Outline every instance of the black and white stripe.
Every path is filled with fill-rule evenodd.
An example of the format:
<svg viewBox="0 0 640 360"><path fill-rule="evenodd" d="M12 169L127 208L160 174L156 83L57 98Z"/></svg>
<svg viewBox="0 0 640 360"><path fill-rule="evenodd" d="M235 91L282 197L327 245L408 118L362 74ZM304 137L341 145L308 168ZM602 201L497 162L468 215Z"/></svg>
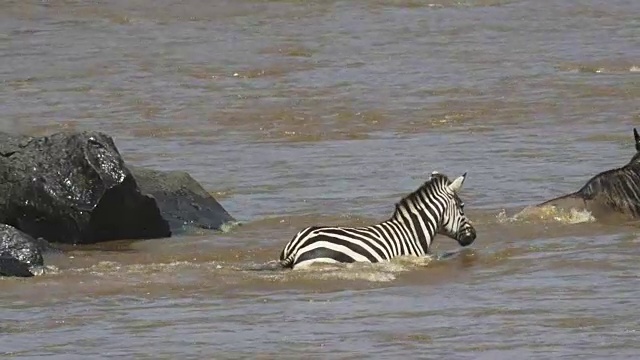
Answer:
<svg viewBox="0 0 640 360"><path fill-rule="evenodd" d="M430 246L436 234L440 233L455 239L464 247L475 241L476 234L475 230L465 215L463 209L464 205L457 194L465 179L466 173L451 182L445 175L433 172L429 180L414 192L401 199L397 204L393 216L388 220L375 225L364 227L346 227L314 226L303 229L285 246L280 255L280 265L291 268L305 266L318 262L330 263L375 262L386 261L398 256L406 255L423 256L429 253Z"/></svg>

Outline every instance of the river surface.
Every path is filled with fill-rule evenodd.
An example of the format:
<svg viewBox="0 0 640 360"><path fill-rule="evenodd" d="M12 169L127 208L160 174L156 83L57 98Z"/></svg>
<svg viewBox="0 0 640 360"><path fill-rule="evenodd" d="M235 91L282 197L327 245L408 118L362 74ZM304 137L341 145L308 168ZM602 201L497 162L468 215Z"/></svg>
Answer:
<svg viewBox="0 0 640 360"><path fill-rule="evenodd" d="M640 359L640 225L594 222L588 213L519 213L525 207L580 188L593 174L625 164L635 152L632 129L640 124L640 0L472 0L268 1L140 0L134 1L0 0L0 130L40 135L63 131L100 130L113 136L126 161L142 166L189 171L242 225L222 234L204 232L187 237L135 242L121 241L47 255L48 273L31 279L0 279L0 358L5 359L404 359ZM312 224L368 224L388 218L397 199L418 187L434 169L453 177L469 172L461 197L479 233L475 244L463 249L446 237L437 237L433 259L398 259L387 264L319 267L301 271L259 272L250 268L274 259L297 230Z"/></svg>

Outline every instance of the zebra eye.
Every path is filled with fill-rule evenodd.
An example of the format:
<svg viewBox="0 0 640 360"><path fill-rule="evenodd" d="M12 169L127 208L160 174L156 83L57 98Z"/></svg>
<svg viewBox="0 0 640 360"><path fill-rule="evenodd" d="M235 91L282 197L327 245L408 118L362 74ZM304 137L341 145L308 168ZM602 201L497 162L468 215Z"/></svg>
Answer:
<svg viewBox="0 0 640 360"><path fill-rule="evenodd" d="M463 203L465 202L461 202L460 204L460 208L463 209L464 209L465 204Z"/></svg>

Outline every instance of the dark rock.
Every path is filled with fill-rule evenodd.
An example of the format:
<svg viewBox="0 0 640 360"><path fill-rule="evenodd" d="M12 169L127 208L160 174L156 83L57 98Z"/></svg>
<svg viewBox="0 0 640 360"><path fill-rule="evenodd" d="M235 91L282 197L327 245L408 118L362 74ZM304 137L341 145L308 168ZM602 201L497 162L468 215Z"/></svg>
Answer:
<svg viewBox="0 0 640 360"><path fill-rule="evenodd" d="M597 219L603 221L632 220L640 218L640 137L634 127L634 134L636 153L628 163L622 167L601 172L589 179L583 187L575 192L557 197L539 204L535 207L552 206L565 211L572 209L579 210L588 210Z"/></svg>
<svg viewBox="0 0 640 360"><path fill-rule="evenodd" d="M8 225L0 224L0 275L5 276L19 276L24 277L33 276L32 272L28 269L33 266L42 266L43 262L42 251L49 247L44 240L37 240L25 233Z"/></svg>
<svg viewBox="0 0 640 360"><path fill-rule="evenodd" d="M42 239L37 240L25 233L11 226L3 224L0 224L0 253L7 253L14 257L20 261L31 266L38 265L43 265L43 261L42 252L50 248L46 241Z"/></svg>
<svg viewBox="0 0 640 360"><path fill-rule="evenodd" d="M225 224L229 225L237 222L202 186L187 173L182 171L162 171L127 165L139 186L142 193L153 196L164 218L170 225L173 234L186 231L190 227L194 227L206 229L219 230L223 228Z"/></svg>
<svg viewBox="0 0 640 360"><path fill-rule="evenodd" d="M25 277L33 277L34 275L30 270L29 265L21 262L7 253L2 253L0 256L0 276Z"/></svg>
<svg viewBox="0 0 640 360"><path fill-rule="evenodd" d="M0 132L0 223L10 224L35 238L43 237L52 242L76 244L97 242L118 239L137 239L169 237L170 233L169 224L163 219L154 198L141 194L134 178L124 163L111 137L99 132L60 133L44 137L16 136Z"/></svg>

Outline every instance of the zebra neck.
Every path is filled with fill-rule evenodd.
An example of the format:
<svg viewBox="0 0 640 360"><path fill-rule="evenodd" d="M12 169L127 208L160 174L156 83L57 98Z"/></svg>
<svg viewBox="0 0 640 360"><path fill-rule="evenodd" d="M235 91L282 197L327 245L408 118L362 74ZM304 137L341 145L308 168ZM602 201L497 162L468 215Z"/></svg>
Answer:
<svg viewBox="0 0 640 360"><path fill-rule="evenodd" d="M408 240L412 241L421 248L424 253L425 254L429 253L429 249L433 239L441 225L441 215L434 219L422 213L418 214L399 211L389 220L385 223L392 223L397 225L402 228L409 238Z"/></svg>

